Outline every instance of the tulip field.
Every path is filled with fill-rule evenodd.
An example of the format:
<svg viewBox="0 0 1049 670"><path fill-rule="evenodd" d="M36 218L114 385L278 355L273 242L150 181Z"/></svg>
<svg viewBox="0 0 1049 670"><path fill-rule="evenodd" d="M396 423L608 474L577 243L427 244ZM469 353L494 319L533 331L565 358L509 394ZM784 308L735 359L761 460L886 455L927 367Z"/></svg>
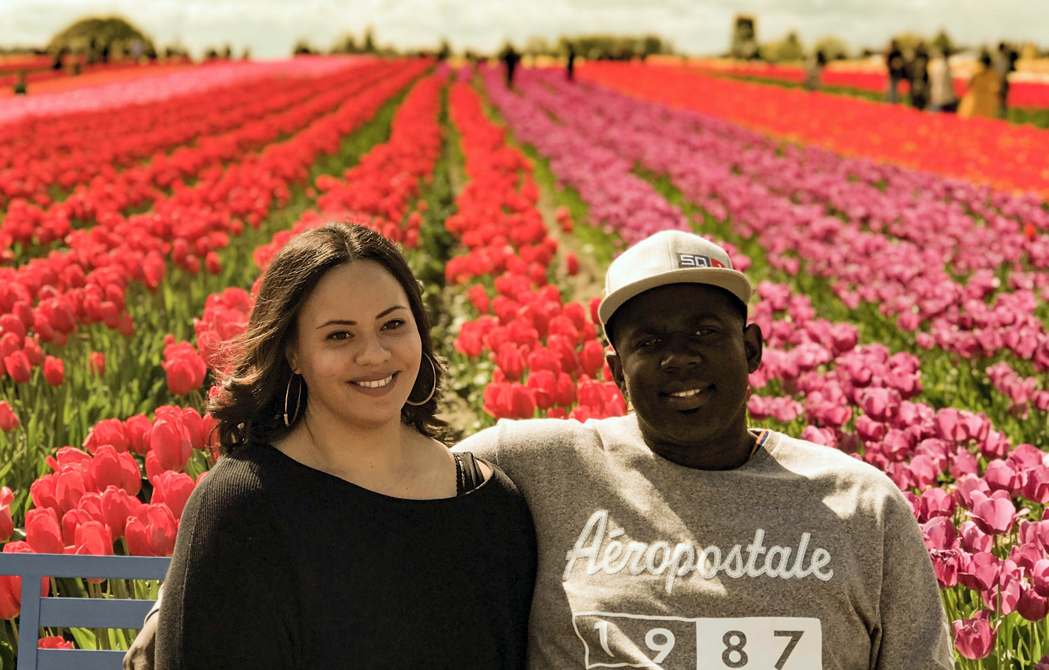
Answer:
<svg viewBox="0 0 1049 670"><path fill-rule="evenodd" d="M1049 668L1049 492L1049 131L986 120L962 120L859 100L728 80L681 67L586 63L570 83L559 69L522 69L510 89L498 68L456 69L430 61L331 56L193 66L93 87L0 101L0 536L4 552L170 556L185 500L217 458L204 400L224 371L231 341L245 331L256 285L274 254L295 234L335 219L364 223L401 245L423 287L437 346L449 367L444 412L455 440L505 418L551 417L577 421L625 414L629 406L609 377L596 310L606 265L624 247L662 229L694 230L722 244L756 286L749 317L762 328L766 347L761 368L751 376L750 421L847 452L884 471L909 498L935 567L961 668ZM151 597L156 583L50 579L40 589L68 596ZM14 667L20 580L0 575L0 667ZM125 648L135 632L46 629L42 646Z"/></svg>

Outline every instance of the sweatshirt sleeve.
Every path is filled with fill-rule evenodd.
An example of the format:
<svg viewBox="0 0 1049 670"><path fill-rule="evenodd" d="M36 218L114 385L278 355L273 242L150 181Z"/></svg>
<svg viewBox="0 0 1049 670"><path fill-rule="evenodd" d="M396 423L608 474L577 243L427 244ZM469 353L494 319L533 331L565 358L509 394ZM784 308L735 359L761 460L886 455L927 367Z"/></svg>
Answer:
<svg viewBox="0 0 1049 670"><path fill-rule="evenodd" d="M500 452L501 425L497 425L481 431L467 438L452 448L453 452L470 452L476 457L504 469L506 468L499 462Z"/></svg>
<svg viewBox="0 0 1049 670"><path fill-rule="evenodd" d="M895 490L886 504L886 515L883 564L884 568L880 604L881 618L880 643L871 647L875 654L870 667L875 670L943 670L954 668L951 640L941 597L929 555L920 530L905 500Z"/></svg>
<svg viewBox="0 0 1049 670"><path fill-rule="evenodd" d="M295 667L293 588L289 562L281 549L281 537L275 533L266 497L274 494L234 477L216 477L214 472L192 493L183 514L161 606L157 646L157 670L221 669L226 668L282 669Z"/></svg>

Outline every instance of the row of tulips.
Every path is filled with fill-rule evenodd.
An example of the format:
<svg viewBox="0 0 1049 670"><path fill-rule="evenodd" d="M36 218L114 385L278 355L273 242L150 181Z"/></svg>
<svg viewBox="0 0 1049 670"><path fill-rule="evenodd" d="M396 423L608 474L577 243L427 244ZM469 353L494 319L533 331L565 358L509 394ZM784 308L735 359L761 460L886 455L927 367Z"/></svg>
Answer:
<svg viewBox="0 0 1049 670"><path fill-rule="evenodd" d="M1032 663L1049 650L1041 641L1049 604L1045 573L1049 566L1049 555L1039 539L1041 510L1049 497L1044 481L1049 473L1044 453L1027 444L1015 445L984 416L948 407L937 410L921 400L924 373L918 357L906 352L893 353L882 344L860 345L856 326L819 319L809 299L794 293L789 286L764 282L757 287L758 302L752 308L752 320L760 325L767 343L763 365L750 381L759 392L747 404L752 418L816 442L847 451L884 470L908 495L926 537L953 624L956 648L964 658L978 659L996 653L1012 661ZM523 81L517 88L531 100L533 91ZM593 124L600 125L592 110L583 108Z"/></svg>
<svg viewBox="0 0 1049 670"><path fill-rule="evenodd" d="M326 72L321 76L305 66L298 76L285 74L260 77L249 70L239 70L244 79L229 81L219 88L207 87L170 98L123 106L118 115L110 111L78 111L43 117L32 117L0 126L0 191L8 198L22 197L46 205L52 185L67 191L79 184L85 184L105 170L119 169L164 153L184 144L201 143L201 138L225 133L246 123L290 106L339 83L333 76L341 71ZM363 59L345 62L344 72L368 62ZM279 94L274 95L274 89L279 84Z"/></svg>
<svg viewBox="0 0 1049 670"><path fill-rule="evenodd" d="M441 101L442 80L434 75L416 83L399 108L391 126L389 141L374 147L356 166L346 170L341 179L329 176L318 177L317 188L324 193L317 199L318 211L308 210L290 229L277 232L271 241L256 248L252 256L260 271L264 272L272 259L287 242L300 233L336 220L352 220L372 228L408 250L417 246L426 200L420 198L424 181L431 177L440 152L442 140L438 117ZM246 332L250 313L254 303L253 294L235 286L208 296L202 317L194 322L198 353L187 343L181 343L168 360L168 383L174 395L184 395L201 387L204 380L204 365L218 376L223 373L230 358L229 345ZM412 202L414 211L407 211Z"/></svg>
<svg viewBox="0 0 1049 670"><path fill-rule="evenodd" d="M681 68L656 67L634 64L592 63L580 69L580 77L643 98L712 115L777 137L819 146L841 153L891 162L924 171L990 184L1005 190L1023 190L1049 195L1049 174L1037 167L1049 148L1049 137L1042 130L1028 126L1013 126L1004 121L984 119L960 119L952 115L931 115L909 108L881 104L855 98L747 83L703 74Z"/></svg>
<svg viewBox="0 0 1049 670"><path fill-rule="evenodd" d="M60 115L65 113L111 110L127 106L168 99L255 78L278 76L300 76L309 70L317 76L343 68L350 57L311 58L271 61L216 61L171 72L169 66L157 66L166 73L155 77L127 78L98 86L84 87L49 94L22 96L6 99L0 111L0 127L31 117Z"/></svg>
<svg viewBox="0 0 1049 670"><path fill-rule="evenodd" d="M74 223L81 222L81 227L102 223L112 227L123 222L127 213L164 199L166 192L177 194L194 180L206 178L225 164L237 161L302 128L335 109L347 98L351 98L388 77L396 65L378 61L373 64L341 71L324 78L304 80L275 95L263 87L253 89L254 99L248 106L241 104L231 109L217 110L213 117L205 117L204 123L216 123L215 134L198 137L194 145L180 147L168 156L163 150L155 152L149 162L127 168L118 173L111 169L76 187L63 201L42 209L20 198L12 202L6 214L0 236L24 246L31 243L45 250L50 242L65 237ZM47 170L41 169L39 178L25 188L38 188L39 201L47 203ZM201 128L191 121L182 137L194 137ZM26 184L16 178L13 184Z"/></svg>
<svg viewBox="0 0 1049 670"><path fill-rule="evenodd" d="M1035 291L1049 291L1045 252L1049 238L1043 233L1026 235L1020 225L1021 216L1045 225L1044 210L1031 209L993 217L994 229L978 225L954 205L931 199L915 207L917 186L936 178L925 174L908 180L906 171L896 169L885 191L840 174L851 166L836 164L821 151L815 156L781 151L754 134L685 112L675 111L596 88L580 88L565 84L557 76L529 74L517 85L525 97L504 94L492 96L503 109L517 109L515 129L530 130L519 118L538 118L537 124L550 123L547 112L563 120L562 133L573 132L658 174L666 174L685 196L719 218L729 217L734 234L757 239L771 265L790 275L816 275L836 280L832 288L848 307L857 308L861 299L896 320L903 332L914 332L926 321L930 330L899 338L924 349L937 348L960 357L986 359L1007 352L1015 356L1017 367L1044 371L1049 360L1049 339L1039 318ZM1043 408L1047 398L1032 384L1012 387L1016 414ZM987 265L1008 255L1016 268L1001 281ZM812 201L798 204L786 195L791 189ZM584 164L590 154L574 149L573 161ZM972 272L967 283L955 281L953 273ZM804 169L822 162L827 169L822 174ZM487 76L489 88L500 90L498 78ZM883 225L895 238L874 232ZM966 237L987 241L974 248ZM878 211L877 219L859 211Z"/></svg>
<svg viewBox="0 0 1049 670"><path fill-rule="evenodd" d="M46 460L52 472L37 479L29 489L33 506L25 515L24 530L15 530L10 509L13 496L8 488L0 492L0 540L7 541L16 531L26 539L7 542L4 552L114 554L164 556L172 553L180 516L190 493L216 459L212 419L191 408L160 406L151 418L138 414L125 420L109 419L96 423L81 449L65 447ZM431 76L417 84L397 112L389 142L375 147L357 165L344 173L344 181L321 177L317 186L330 196L325 213L309 212L289 231L278 232L272 243L257 248L254 257L262 270L272 255L296 233L335 218L352 218L403 240L410 231L418 235L421 200L410 214L406 203L420 197L420 182L431 176L441 143L438 121L441 81ZM253 298L244 290L233 287L209 297L203 320L197 321L198 341L216 374L221 374L221 357L211 357L245 330ZM165 367L173 393L179 385L199 389L205 375L204 362L191 344L166 336ZM20 586L18 578L1 578L0 583L0 618L11 618L19 614ZM347 211L350 185L374 191L360 211ZM397 222L389 221L374 210L403 214ZM191 381L180 369L184 364L194 367ZM207 348L208 336L215 336L216 350ZM57 637L46 644L65 645ZM131 585L118 586L130 592Z"/></svg>
<svg viewBox="0 0 1049 670"><path fill-rule="evenodd" d="M287 203L289 186L304 179L307 169L321 152L333 153L344 136L373 116L379 107L426 67L425 62L398 67L377 84L344 101L334 113L322 115L286 141L267 145L264 150L224 169L218 167L201 175L194 185L155 200L151 212L99 223L87 230L73 232L65 238L70 252L52 254L7 271L0 297L4 336L11 332L21 347L30 331L39 341L61 346L78 325L102 322L111 329L131 328L123 294L133 280L155 290L163 279L168 254L178 267L195 274L203 265L210 270L217 269L216 250L227 246L229 236L241 233L244 219L255 228L272 206Z"/></svg>
<svg viewBox="0 0 1049 670"><path fill-rule="evenodd" d="M458 212L446 220L446 227L466 250L447 264L449 283L469 285L464 294L480 316L461 323L453 348L464 358L456 361L456 368L473 373L486 358L492 362L490 383L485 382L481 409L491 418L530 418L536 415L580 420L625 414L626 404L607 369L592 310L597 306L563 301L560 289L547 281L557 247L536 207L538 195L529 162L521 151L506 144L505 129L495 125L485 115L479 95L462 80L453 86L449 98L450 115L460 135L468 182L457 198Z"/></svg>
<svg viewBox="0 0 1049 670"><path fill-rule="evenodd" d="M29 378L0 377L4 401L23 419L20 430L0 437L0 454L14 466L4 471L8 482L32 481L38 452L82 440L91 425L101 417L135 415L171 401L171 390L183 391L200 385L201 365L181 347L161 344L162 333L174 333L180 340L192 336L191 322L215 287L243 281L252 248L273 233L273 225L288 226L293 219L273 208L286 206L294 193L293 211L301 211L305 183L312 165L320 159L327 161L343 149L343 139L372 119L393 97L429 65L425 62L399 62L388 77L298 132L158 203L152 213L132 216L120 230L108 231L100 223L88 231L76 231L67 237L68 253L53 252L16 269L0 270L9 280L0 283L3 329L28 324L21 348L30 362ZM34 365L31 355L36 344L56 358L61 354L65 380L52 389L47 359ZM105 353L118 358L103 371L92 364ZM174 260L180 271L168 273L167 256ZM256 229L271 211L264 228Z"/></svg>

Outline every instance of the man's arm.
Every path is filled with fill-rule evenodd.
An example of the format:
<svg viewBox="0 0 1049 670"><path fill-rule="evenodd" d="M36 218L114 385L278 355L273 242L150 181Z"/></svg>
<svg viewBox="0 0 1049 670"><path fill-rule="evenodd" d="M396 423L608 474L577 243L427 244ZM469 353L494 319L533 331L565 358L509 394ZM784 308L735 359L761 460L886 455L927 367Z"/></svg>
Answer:
<svg viewBox="0 0 1049 670"><path fill-rule="evenodd" d="M939 589L928 552L916 520L902 496L894 496L886 501L886 509L882 591L880 600L881 616L881 639L871 664L872 670L947 670L954 667L951 639Z"/></svg>

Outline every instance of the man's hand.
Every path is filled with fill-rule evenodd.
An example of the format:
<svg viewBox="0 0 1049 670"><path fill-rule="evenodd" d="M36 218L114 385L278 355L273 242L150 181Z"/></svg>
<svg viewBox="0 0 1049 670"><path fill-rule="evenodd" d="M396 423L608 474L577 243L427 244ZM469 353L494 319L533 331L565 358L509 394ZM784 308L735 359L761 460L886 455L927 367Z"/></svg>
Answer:
<svg viewBox="0 0 1049 670"><path fill-rule="evenodd" d="M147 618L141 630L125 655L123 662L123 670L153 670L155 661L155 644L159 614L155 613Z"/></svg>

